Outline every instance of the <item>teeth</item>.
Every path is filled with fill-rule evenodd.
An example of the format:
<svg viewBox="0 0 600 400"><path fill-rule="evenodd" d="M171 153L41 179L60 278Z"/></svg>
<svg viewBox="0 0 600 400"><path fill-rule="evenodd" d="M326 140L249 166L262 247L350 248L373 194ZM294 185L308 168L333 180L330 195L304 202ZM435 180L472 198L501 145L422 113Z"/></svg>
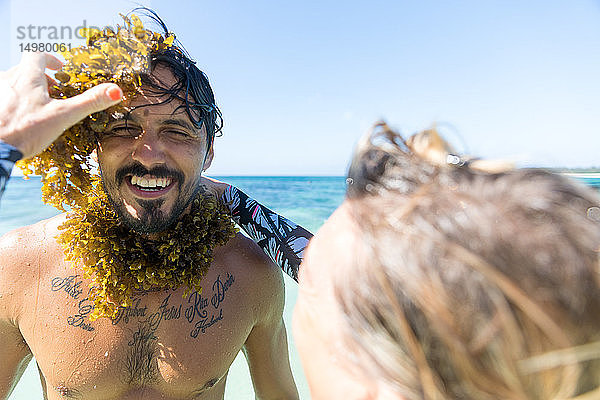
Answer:
<svg viewBox="0 0 600 400"><path fill-rule="evenodd" d="M142 177L137 176L133 175L135 176L131 176L131 184L138 186L142 188L157 188L155 187L163 188L169 186L173 180L170 178L156 178L150 175L146 175Z"/></svg>

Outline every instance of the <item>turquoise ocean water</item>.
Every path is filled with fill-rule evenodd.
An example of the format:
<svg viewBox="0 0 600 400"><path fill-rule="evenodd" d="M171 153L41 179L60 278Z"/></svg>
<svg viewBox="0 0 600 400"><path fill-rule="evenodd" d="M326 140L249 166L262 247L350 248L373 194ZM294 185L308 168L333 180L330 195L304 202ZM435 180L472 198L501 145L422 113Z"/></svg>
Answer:
<svg viewBox="0 0 600 400"><path fill-rule="evenodd" d="M345 189L345 179L341 177L217 177L219 179L236 186L266 206L297 223L314 233L342 201ZM39 178L23 179L19 177L14 177L9 180L5 193L0 201L0 235L19 227L31 224L58 214L57 210L41 203L41 183ZM288 340L292 370L302 399L310 399L308 389L291 333L291 317L297 294L297 284L286 276L286 303L284 311L284 319L288 332ZM240 352L228 374L225 399L254 399L253 388L245 359ZM10 400L43 400L41 385L35 361L33 359L10 398Z"/></svg>
<svg viewBox="0 0 600 400"><path fill-rule="evenodd" d="M342 201L344 196L345 182L344 177L217 177L236 186L268 207L310 230L314 233ZM40 199L40 190L41 184L39 178L33 178L27 181L20 178L13 177L9 182L0 204L0 235L18 227L28 225L57 214L55 209L42 203ZM308 389L291 333L291 319L293 307L297 296L297 284L286 276L286 304L284 312L284 319L287 327L291 366L302 399L310 399ZM232 366L227 380L226 399L255 399L252 385L244 357L240 354ZM35 400L43 398L35 361L33 360L13 393L11 399ZM575 178L595 188L600 188L600 175L584 175L578 174Z"/></svg>

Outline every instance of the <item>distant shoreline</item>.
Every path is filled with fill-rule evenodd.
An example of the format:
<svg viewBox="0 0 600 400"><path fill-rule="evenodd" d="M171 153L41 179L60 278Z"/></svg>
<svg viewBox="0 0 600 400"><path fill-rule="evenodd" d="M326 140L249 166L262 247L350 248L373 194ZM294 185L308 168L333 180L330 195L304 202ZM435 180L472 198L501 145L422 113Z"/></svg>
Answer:
<svg viewBox="0 0 600 400"><path fill-rule="evenodd" d="M225 180L229 178L239 179L250 178L256 179L257 178L317 178L315 179L324 178L345 178L345 175L215 175L209 174L208 176L213 178ZM600 179L600 172L596 169L588 171L582 170L568 171L570 170L547 168L541 167L541 169L567 176L582 178ZM15 168L12 172L11 177L16 178L23 178L23 175L21 171ZM30 175L30 178L42 178L38 175Z"/></svg>
<svg viewBox="0 0 600 400"><path fill-rule="evenodd" d="M217 179L222 179L233 178L238 179L249 178L253 179L260 178L347 178L343 175L214 175L210 174L206 175L202 175ZM14 169L10 177L17 178L23 178L24 176L21 172L14 173ZM29 178L41 178L41 175L30 175Z"/></svg>
<svg viewBox="0 0 600 400"><path fill-rule="evenodd" d="M595 178L600 179L600 172L560 172L560 174L567 176L569 176L579 178Z"/></svg>

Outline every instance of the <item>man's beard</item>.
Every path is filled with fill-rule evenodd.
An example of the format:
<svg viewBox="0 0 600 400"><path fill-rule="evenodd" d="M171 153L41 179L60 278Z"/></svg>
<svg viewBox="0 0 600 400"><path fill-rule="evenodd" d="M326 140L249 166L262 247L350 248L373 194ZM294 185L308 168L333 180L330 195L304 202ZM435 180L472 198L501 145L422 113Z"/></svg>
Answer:
<svg viewBox="0 0 600 400"><path fill-rule="evenodd" d="M193 290L202 291L202 280L213 262L213 249L224 244L238 233L226 206L218 201L215 195L203 186L199 185L198 194L190 203L190 212L181 215L177 222L151 240L126 226L111 205L107 195L103 190L93 193L84 207L75 207L69 213L65 222L58 227L61 231L58 240L65 253L65 258L78 268L83 268L85 274L94 280L90 297L94 304L91 320L101 316L115 317L119 307L131 306L134 293L140 291L186 287L186 296Z"/></svg>
<svg viewBox="0 0 600 400"><path fill-rule="evenodd" d="M157 167L149 170L137 163L119 169L116 173L113 183L108 183L105 175L101 173L101 182L109 201L120 220L125 226L139 234L148 234L161 232L172 226L182 215L199 192L200 188L199 180L183 188L183 182L184 178L181 172L163 167ZM134 200L142 207L136 218L127 210L118 189L129 175L143 176L148 174L158 177L172 177L176 179L177 188L172 188L171 190L177 189L178 194L169 214L165 214L161 208L164 203L164 199L143 200L139 199Z"/></svg>

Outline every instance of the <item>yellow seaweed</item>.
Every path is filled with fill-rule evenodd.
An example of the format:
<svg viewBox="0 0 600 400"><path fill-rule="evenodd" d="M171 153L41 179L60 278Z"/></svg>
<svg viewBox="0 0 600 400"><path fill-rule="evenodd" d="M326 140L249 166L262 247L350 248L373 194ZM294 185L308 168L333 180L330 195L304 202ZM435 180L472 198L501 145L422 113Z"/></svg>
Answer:
<svg viewBox="0 0 600 400"><path fill-rule="evenodd" d="M17 162L25 176L38 173L42 178L42 201L64 211L69 208L67 219L59 228L62 232L56 237L63 248L66 260L74 266L82 266L84 276L91 280L91 297L94 302L94 310L90 315L91 321L101 316L114 317L120 307L131 305L132 296L137 292L156 288L173 289L184 286L187 294L192 290L202 291L201 282L213 259L213 247L226 243L237 231L225 207L211 194L203 190L192 202L192 211L183 217L172 228L160 233L158 240L150 241L143 236L129 230L122 224L104 192L98 175L91 173L94 169L89 156L96 146L96 135L104 133L110 114L127 112L122 104L92 115L70 128L46 150L36 157ZM141 87L140 74L148 72L150 51L160 51L171 47L175 37L171 34L165 36L145 29L140 19L134 15L129 18L123 16L125 26L118 26L117 33L107 28L103 30L87 29L81 32L86 38L86 45L62 53L66 61L62 69L55 74L58 83L50 90L53 98L70 98L100 83L115 82L123 89L125 99L131 99Z"/></svg>
<svg viewBox="0 0 600 400"><path fill-rule="evenodd" d="M124 26L117 26L117 33L108 28L101 30L90 28L82 28L79 33L86 38L86 45L61 52L66 61L61 70L54 75L58 83L51 90L51 96L55 98L67 98L75 96L100 83L111 82L117 83L123 90L125 99L130 99L138 92L141 85L140 74L149 72L149 51L159 51L172 47L174 36L170 34L166 36L144 29L140 18L133 15L129 17L123 16ZM34 158L19 161L17 164L26 176L33 174L41 175L45 188L43 192L43 201L63 211L67 208L87 203L87 194L96 178L90 174L89 156L95 147L95 135L103 132L108 122L108 115L116 111L125 112L124 105L118 105L107 110L90 116L69 129L46 150ZM47 178L47 171L56 166L62 166L65 172L60 182L48 183ZM69 159L85 165L86 172L82 172L82 168L67 166ZM61 193L55 193L58 188Z"/></svg>

